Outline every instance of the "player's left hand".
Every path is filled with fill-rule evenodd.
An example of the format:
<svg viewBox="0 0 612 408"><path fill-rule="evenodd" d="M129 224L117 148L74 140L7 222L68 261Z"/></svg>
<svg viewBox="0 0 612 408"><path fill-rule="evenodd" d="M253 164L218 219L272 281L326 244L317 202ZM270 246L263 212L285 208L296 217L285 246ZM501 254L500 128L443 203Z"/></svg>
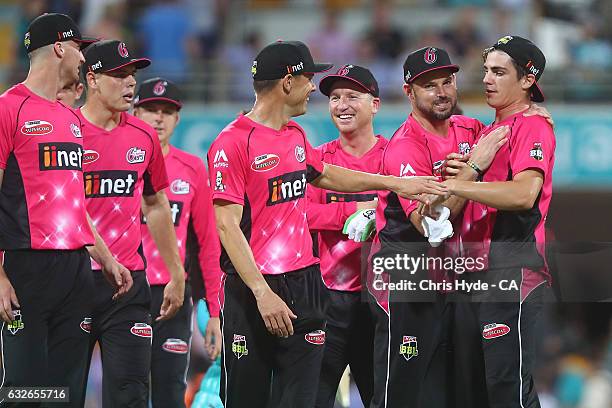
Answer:
<svg viewBox="0 0 612 408"><path fill-rule="evenodd" d="M211 317L208 322L205 330L204 337L204 346L211 360L214 361L218 357L221 352L222 333L220 327L220 321L219 317Z"/></svg>
<svg viewBox="0 0 612 408"><path fill-rule="evenodd" d="M550 113L545 107L540 106L535 103L531 103L531 104L528 110L524 112L523 116L539 116L543 117L554 129L554 122Z"/></svg>
<svg viewBox="0 0 612 408"><path fill-rule="evenodd" d="M450 179L455 178L462 169L467 166L466 162L467 162L470 156L469 154L464 155L454 152L447 155L444 165L443 172L444 179Z"/></svg>
<svg viewBox="0 0 612 408"><path fill-rule="evenodd" d="M163 301L160 310L160 314L156 321L171 319L178 311L183 304L184 298L185 283L184 279L178 279L176 280L172 280L164 287Z"/></svg>

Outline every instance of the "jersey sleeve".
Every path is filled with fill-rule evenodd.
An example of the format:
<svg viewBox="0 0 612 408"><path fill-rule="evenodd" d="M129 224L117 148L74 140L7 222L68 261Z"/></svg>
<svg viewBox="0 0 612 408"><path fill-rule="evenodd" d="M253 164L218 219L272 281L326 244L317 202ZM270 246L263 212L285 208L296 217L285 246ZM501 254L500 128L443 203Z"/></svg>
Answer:
<svg viewBox="0 0 612 408"><path fill-rule="evenodd" d="M514 134L510 142L510 163L513 177L519 173L529 169L541 171L545 179L550 176L552 169L552 160L554 156L555 146L555 137L552 129L544 119L536 117L525 119L522 123L513 130Z"/></svg>
<svg viewBox="0 0 612 408"><path fill-rule="evenodd" d="M390 148L386 149L382 165L382 174L400 177L429 176L433 176L432 164L427 146L425 144L410 138L405 138L397 142ZM398 196L401 205L407 217L418 207L419 201L407 199Z"/></svg>
<svg viewBox="0 0 612 408"><path fill-rule="evenodd" d="M216 229L214 210L212 203L212 199L205 168L202 162L200 162L200 167L197 172L196 191L191 208L191 216L193 228L196 235L199 249L198 258L204 284L206 300L208 306L209 312L212 317L218 317L220 308L218 299L218 295L222 274L220 266L220 259L221 247L219 238Z"/></svg>
<svg viewBox="0 0 612 408"><path fill-rule="evenodd" d="M246 150L236 138L221 136L211 145L208 154L209 177L212 190L212 200L223 199L237 204L244 205L244 201L246 182Z"/></svg>
<svg viewBox="0 0 612 408"><path fill-rule="evenodd" d="M0 168L5 169L7 165L9 155L10 155L14 148L14 137L15 125L5 101L0 101Z"/></svg>
<svg viewBox="0 0 612 408"><path fill-rule="evenodd" d="M342 230L345 222L357 209L357 202L345 202L325 203L325 190L318 188L310 184L307 188L307 218L308 226L311 231L330 230L337 231Z"/></svg>
<svg viewBox="0 0 612 408"><path fill-rule="evenodd" d="M312 146L306 138L304 138L306 159L307 169L307 180L309 184L311 182L320 176L323 172L324 165L322 161L322 156L320 151L313 148Z"/></svg>
<svg viewBox="0 0 612 408"><path fill-rule="evenodd" d="M153 135L152 139L152 155L147 167L143 175L144 183L143 195L152 195L166 188L169 184L164 160L160 144L157 135Z"/></svg>

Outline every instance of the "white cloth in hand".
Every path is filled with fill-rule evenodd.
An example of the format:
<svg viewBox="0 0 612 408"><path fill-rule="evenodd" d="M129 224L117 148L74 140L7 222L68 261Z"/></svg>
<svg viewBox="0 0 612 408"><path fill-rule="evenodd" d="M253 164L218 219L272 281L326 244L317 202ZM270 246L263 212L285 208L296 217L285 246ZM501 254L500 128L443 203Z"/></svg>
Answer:
<svg viewBox="0 0 612 408"><path fill-rule="evenodd" d="M450 210L444 206L438 205L433 209L440 214L437 220L427 216L423 217L421 224L424 230L424 234L428 239L429 242L432 247L438 247L444 240L453 236L454 231L451 223L448 218L450 217Z"/></svg>

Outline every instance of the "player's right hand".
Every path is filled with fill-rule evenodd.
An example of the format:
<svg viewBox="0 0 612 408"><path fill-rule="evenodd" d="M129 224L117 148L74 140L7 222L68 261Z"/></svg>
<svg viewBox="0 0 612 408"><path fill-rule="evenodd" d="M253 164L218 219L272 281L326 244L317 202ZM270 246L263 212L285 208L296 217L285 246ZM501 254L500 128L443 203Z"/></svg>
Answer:
<svg viewBox="0 0 612 408"><path fill-rule="evenodd" d="M9 280L3 272L1 277L0 275L0 316L5 323L10 323L14 320L13 315L13 306L20 309L20 306L16 294L12 285Z"/></svg>
<svg viewBox="0 0 612 408"><path fill-rule="evenodd" d="M508 140L507 135L509 131L509 126L501 126L481 138L471 152L470 156L470 160L476 164L483 171L489 168L497 152Z"/></svg>
<svg viewBox="0 0 612 408"><path fill-rule="evenodd" d="M294 334L293 325L291 319L296 319L297 317L280 297L268 287L268 288L259 295L256 298L258 308L267 329L272 334L281 337L287 337Z"/></svg>
<svg viewBox="0 0 612 408"><path fill-rule="evenodd" d="M453 153L448 154L444 163L443 173L444 179L452 179L456 177L463 168L467 167L466 161L470 158L469 154L464 155L457 153L453 152Z"/></svg>
<svg viewBox="0 0 612 408"><path fill-rule="evenodd" d="M412 177L395 178L397 185L392 188L395 193L404 198L421 201L430 204L424 201L426 196L423 193L445 196L448 194L447 187L443 184L436 181L436 177L432 176L416 176Z"/></svg>

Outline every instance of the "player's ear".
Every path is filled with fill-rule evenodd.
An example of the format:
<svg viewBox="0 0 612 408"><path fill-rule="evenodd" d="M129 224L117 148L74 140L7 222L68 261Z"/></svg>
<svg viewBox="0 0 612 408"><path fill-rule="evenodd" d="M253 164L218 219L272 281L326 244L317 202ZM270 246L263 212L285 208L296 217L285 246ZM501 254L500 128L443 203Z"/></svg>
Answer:
<svg viewBox="0 0 612 408"><path fill-rule="evenodd" d="M286 74L281 80L283 90L285 94L289 94L291 91L292 86L295 79L291 74Z"/></svg>
<svg viewBox="0 0 612 408"><path fill-rule="evenodd" d="M53 44L53 51L56 56L60 58L63 58L63 56L65 53L64 45L60 42L58 41Z"/></svg>
<svg viewBox="0 0 612 408"><path fill-rule="evenodd" d="M380 98L376 97L373 97L372 102L372 113L375 114L377 113L380 107Z"/></svg>
<svg viewBox="0 0 612 408"><path fill-rule="evenodd" d="M530 73L521 78L521 88L525 91L529 90L533 85L535 82L535 76Z"/></svg>
<svg viewBox="0 0 612 408"><path fill-rule="evenodd" d="M97 80L94 72L90 71L88 71L85 76L85 79L87 84L87 88L89 89L93 89L97 88Z"/></svg>
<svg viewBox="0 0 612 408"><path fill-rule="evenodd" d="M412 88L410 84L404 83L403 85L403 89L404 93L411 101L412 103L412 91L411 93Z"/></svg>

